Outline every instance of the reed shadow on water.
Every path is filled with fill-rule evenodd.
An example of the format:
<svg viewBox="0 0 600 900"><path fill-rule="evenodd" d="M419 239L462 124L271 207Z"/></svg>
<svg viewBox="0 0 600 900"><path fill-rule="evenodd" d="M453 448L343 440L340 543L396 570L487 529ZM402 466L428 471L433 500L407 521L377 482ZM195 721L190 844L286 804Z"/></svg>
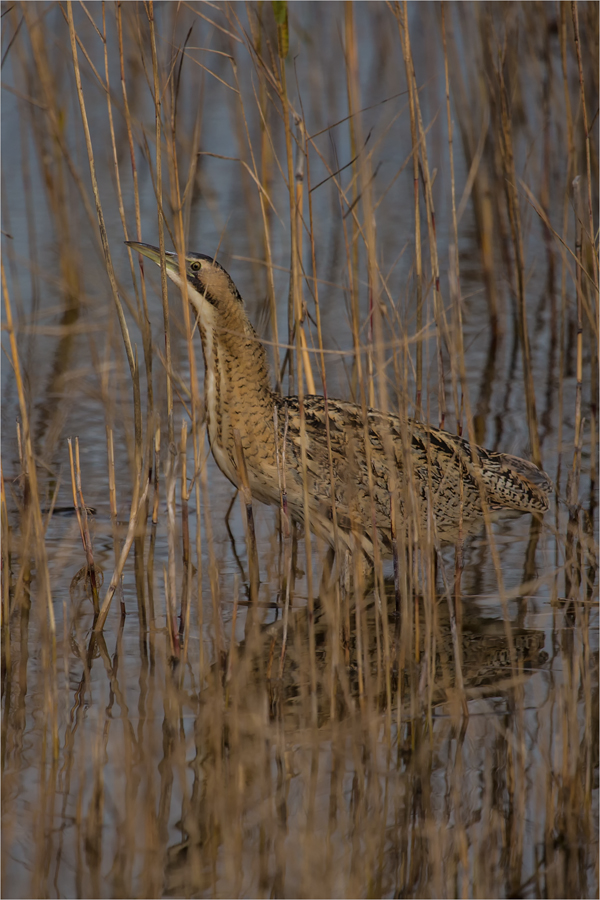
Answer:
<svg viewBox="0 0 600 900"><path fill-rule="evenodd" d="M2 892L8 897L299 896L455 896L592 897L598 894L598 145L598 6L592 3L526 4L302 3L56 4L3 4L2 208L3 212L2 527Z"/></svg>

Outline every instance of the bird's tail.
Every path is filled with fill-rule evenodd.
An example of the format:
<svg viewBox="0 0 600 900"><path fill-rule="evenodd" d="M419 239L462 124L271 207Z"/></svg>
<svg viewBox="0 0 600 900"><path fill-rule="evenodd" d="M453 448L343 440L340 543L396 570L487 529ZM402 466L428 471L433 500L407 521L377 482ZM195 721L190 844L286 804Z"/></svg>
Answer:
<svg viewBox="0 0 600 900"><path fill-rule="evenodd" d="M507 507L524 512L545 512L549 505L549 496L552 489L552 482L547 474L531 462L509 454L501 453L489 453L482 466L483 479L488 491L488 501L491 507Z"/></svg>

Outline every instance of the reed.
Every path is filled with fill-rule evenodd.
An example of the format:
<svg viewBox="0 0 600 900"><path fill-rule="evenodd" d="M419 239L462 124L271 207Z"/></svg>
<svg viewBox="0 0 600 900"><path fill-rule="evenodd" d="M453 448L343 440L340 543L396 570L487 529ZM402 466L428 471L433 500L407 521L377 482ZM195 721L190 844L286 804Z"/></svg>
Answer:
<svg viewBox="0 0 600 900"><path fill-rule="evenodd" d="M1 478L3 723L1 737L3 839L2 890L8 896L150 896L596 896L598 888L598 461L598 12L594 3L523 4L66 3L13 4L3 11L4 134L3 195L3 446ZM441 547L432 522L419 519L419 475L407 450L402 473L389 466L393 556L367 567L341 544L337 511L333 511L334 554L310 529L310 447L301 440L305 529L291 519L285 472L286 440L277 449L280 503L270 511L252 496L241 437L234 442L242 483L238 497L217 469L207 444L201 340L184 291L173 291L122 243L132 237L178 253L181 274L190 249L215 256L233 276L272 364L274 388L298 395L300 432L305 438L309 395L355 400L367 435L369 406L407 417L440 425L474 442L542 462L556 482L552 508L543 519L495 520L486 507L481 534ZM371 471L371 518L360 526L375 535L375 482ZM331 433L327 431L329 478L335 486ZM383 433L383 454L393 458L392 434ZM80 578L83 544L90 589Z"/></svg>

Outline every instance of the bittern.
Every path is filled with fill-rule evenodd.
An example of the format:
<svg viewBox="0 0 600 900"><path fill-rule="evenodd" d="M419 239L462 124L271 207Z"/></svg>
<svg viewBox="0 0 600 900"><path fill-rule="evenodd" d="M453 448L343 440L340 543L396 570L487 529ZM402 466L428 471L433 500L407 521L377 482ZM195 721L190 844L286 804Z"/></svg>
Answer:
<svg viewBox="0 0 600 900"><path fill-rule="evenodd" d="M547 475L532 463L512 455L486 450L450 433L413 420L367 408L364 415L360 405L313 395L283 397L272 389L266 352L248 317L240 293L224 268L210 256L190 252L185 258L186 293L197 319L205 363L205 404L210 445L217 465L234 486L241 487L239 443L243 450L252 497L267 504L279 505L285 491L288 512L335 548L336 539L349 549L359 545L372 560L375 541L384 557L392 554L394 535L392 517L398 531L412 516L418 526L425 526L432 514L435 534L442 541L454 541L482 527L485 505L492 515L506 510L541 513L547 509L551 484ZM180 266L177 253L164 253L167 276L181 288ZM129 245L160 266L160 249L148 244L130 241Z"/></svg>

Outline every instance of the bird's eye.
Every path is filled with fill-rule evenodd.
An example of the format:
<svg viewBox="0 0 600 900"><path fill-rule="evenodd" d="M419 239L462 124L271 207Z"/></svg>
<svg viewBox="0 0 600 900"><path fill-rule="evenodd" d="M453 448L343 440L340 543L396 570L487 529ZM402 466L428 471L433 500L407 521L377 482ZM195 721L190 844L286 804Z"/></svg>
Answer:
<svg viewBox="0 0 600 900"><path fill-rule="evenodd" d="M190 269L195 272L199 271L201 268L201 264L199 261L195 261L190 264Z"/></svg>

